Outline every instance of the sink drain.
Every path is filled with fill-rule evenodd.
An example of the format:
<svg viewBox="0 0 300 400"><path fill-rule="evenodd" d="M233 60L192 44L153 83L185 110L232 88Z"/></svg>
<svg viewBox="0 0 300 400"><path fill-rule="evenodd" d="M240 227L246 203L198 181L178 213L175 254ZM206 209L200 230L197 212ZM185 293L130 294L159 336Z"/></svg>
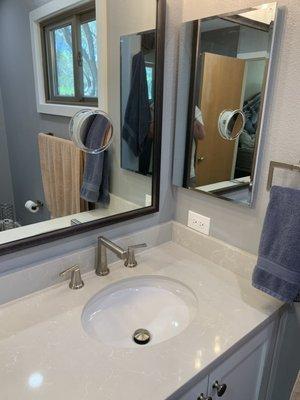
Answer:
<svg viewBox="0 0 300 400"><path fill-rule="evenodd" d="M145 345L149 343L151 339L151 335L149 331L145 329L139 329L134 332L133 337L134 342L140 345Z"/></svg>

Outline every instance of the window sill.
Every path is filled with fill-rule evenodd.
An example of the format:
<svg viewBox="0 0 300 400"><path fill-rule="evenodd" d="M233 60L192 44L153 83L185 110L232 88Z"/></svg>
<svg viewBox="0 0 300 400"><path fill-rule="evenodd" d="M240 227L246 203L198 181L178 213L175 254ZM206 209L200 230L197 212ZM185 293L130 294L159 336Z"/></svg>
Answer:
<svg viewBox="0 0 300 400"><path fill-rule="evenodd" d="M42 103L38 104L37 109L38 113L63 116L70 117L72 117L79 111L83 109L89 109L94 110L98 108L94 106L76 105L57 104L51 103Z"/></svg>

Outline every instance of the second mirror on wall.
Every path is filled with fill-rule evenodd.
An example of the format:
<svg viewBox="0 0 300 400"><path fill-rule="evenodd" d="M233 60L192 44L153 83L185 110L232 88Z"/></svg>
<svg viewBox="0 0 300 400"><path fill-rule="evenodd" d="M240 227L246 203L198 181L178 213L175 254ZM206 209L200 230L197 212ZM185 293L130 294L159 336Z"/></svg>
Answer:
<svg viewBox="0 0 300 400"><path fill-rule="evenodd" d="M178 186L248 205L252 204L255 179L259 172L256 168L265 106L267 101L267 89L273 48L276 16L276 3L270 3L257 7L186 23L182 27L180 41L179 69L173 183Z"/></svg>

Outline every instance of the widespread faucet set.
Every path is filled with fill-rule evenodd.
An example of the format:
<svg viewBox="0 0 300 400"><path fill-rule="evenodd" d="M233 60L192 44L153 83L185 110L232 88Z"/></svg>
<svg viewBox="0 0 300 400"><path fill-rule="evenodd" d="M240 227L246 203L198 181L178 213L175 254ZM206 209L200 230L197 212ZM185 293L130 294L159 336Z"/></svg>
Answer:
<svg viewBox="0 0 300 400"><path fill-rule="evenodd" d="M124 260L124 266L128 268L133 268L137 266L137 262L135 256L135 249L147 247L146 243L128 246L128 250L125 250L116 244L102 236L98 238L98 243L96 255L96 260L95 271L96 275L100 276L104 276L109 275L110 271L108 267L107 256L107 249L111 250L115 254L122 260ZM59 276L64 277L66 274L71 273L71 280L69 285L70 289L76 290L81 288L85 285L82 279L80 270L78 264L60 273Z"/></svg>

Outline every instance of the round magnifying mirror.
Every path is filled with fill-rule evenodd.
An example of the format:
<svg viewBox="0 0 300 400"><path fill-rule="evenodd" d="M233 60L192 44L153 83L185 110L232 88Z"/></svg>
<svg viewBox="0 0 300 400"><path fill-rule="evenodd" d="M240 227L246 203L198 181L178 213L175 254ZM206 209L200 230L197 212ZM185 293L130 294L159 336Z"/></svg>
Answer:
<svg viewBox="0 0 300 400"><path fill-rule="evenodd" d="M70 136L75 145L83 151L87 153L98 154L108 149L113 140L113 125L108 115L104 112L100 110L95 110L83 109L76 113L72 118L70 122L69 129Z"/></svg>
<svg viewBox="0 0 300 400"><path fill-rule="evenodd" d="M245 116L242 110L239 109L234 111L230 110L225 110L220 114L218 124L219 132L222 138L228 140L235 140L240 136L243 131L246 121Z"/></svg>

